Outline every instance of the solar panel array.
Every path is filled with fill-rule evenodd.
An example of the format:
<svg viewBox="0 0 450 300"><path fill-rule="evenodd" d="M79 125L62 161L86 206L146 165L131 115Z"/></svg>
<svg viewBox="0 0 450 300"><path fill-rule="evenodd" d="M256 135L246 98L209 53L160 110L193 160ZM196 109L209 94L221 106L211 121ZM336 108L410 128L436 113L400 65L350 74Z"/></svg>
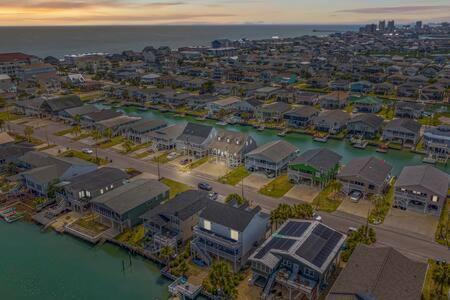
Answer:
<svg viewBox="0 0 450 300"><path fill-rule="evenodd" d="M280 230L279 234L287 236L300 237L301 237L306 230L310 225L310 222L290 221Z"/></svg>
<svg viewBox="0 0 450 300"><path fill-rule="evenodd" d="M282 238L278 237L272 237L270 241L261 249L259 251L255 256L256 259L260 259L264 257L268 251L272 250L273 249L285 251L288 251L292 245L296 242L295 240Z"/></svg>
<svg viewBox="0 0 450 300"><path fill-rule="evenodd" d="M303 243L296 252L297 255L305 259L320 268L327 259L339 241L342 237L342 234L322 225L323 224L318 224L314 229L311 234Z"/></svg>

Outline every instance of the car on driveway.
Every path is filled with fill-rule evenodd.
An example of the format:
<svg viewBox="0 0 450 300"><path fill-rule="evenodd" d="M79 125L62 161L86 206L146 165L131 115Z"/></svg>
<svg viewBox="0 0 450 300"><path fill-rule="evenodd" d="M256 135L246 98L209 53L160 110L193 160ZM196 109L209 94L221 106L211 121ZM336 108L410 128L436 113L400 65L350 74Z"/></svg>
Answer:
<svg viewBox="0 0 450 300"><path fill-rule="evenodd" d="M88 154L92 154L93 152L94 151L88 148L83 148L82 151L83 153Z"/></svg>
<svg viewBox="0 0 450 300"><path fill-rule="evenodd" d="M315 212L313 214L313 218L315 221L322 222L322 217L318 214Z"/></svg>
<svg viewBox="0 0 450 300"><path fill-rule="evenodd" d="M359 201L362 197L362 193L359 191L355 190L353 191L349 194L350 198L351 201L355 203L358 203Z"/></svg>
<svg viewBox="0 0 450 300"><path fill-rule="evenodd" d="M217 200L218 198L218 193L216 192L211 191L208 195L211 200Z"/></svg>
<svg viewBox="0 0 450 300"><path fill-rule="evenodd" d="M167 159L172 160L176 158L178 154L176 153L178 152L172 152L167 155Z"/></svg>
<svg viewBox="0 0 450 300"><path fill-rule="evenodd" d="M188 158L186 158L180 161L181 166L182 165L186 165L192 162L192 159Z"/></svg>
<svg viewBox="0 0 450 300"><path fill-rule="evenodd" d="M212 191L212 186L209 184L205 182L201 182L198 184L198 188L202 190L208 191Z"/></svg>

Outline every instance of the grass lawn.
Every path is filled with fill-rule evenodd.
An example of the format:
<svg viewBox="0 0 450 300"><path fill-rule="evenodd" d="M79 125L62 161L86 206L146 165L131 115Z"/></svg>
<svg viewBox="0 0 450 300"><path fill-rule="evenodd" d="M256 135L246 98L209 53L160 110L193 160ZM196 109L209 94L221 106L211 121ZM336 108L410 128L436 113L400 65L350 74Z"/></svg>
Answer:
<svg viewBox="0 0 450 300"><path fill-rule="evenodd" d="M29 142L34 145L37 146L38 146L44 143L44 141L38 139L33 137L30 137L29 141L25 136L17 134L10 133L10 135L14 137L17 143L18 142L25 142L23 141Z"/></svg>
<svg viewBox="0 0 450 300"><path fill-rule="evenodd" d="M383 106L381 110L378 114L380 116L387 120L392 120L394 118L395 114L395 110L391 108L389 108L385 106Z"/></svg>
<svg viewBox="0 0 450 300"><path fill-rule="evenodd" d="M283 175L276 178L270 182L259 190L259 193L272 197L279 198L281 197L289 191L294 185L295 184L290 183L287 175Z"/></svg>
<svg viewBox="0 0 450 300"><path fill-rule="evenodd" d="M160 164L164 164L170 161L167 157L169 153L170 152L166 152L162 154L153 158L154 163L159 161Z"/></svg>
<svg viewBox="0 0 450 300"><path fill-rule="evenodd" d="M81 100L84 101L90 101L100 97L103 96L103 92L101 91L95 91L91 92L83 92L77 93Z"/></svg>
<svg viewBox="0 0 450 300"><path fill-rule="evenodd" d="M190 170L194 169L207 162L209 158L206 156L191 163L183 167L183 170Z"/></svg>
<svg viewBox="0 0 450 300"><path fill-rule="evenodd" d="M250 172L244 167L246 166L240 166L236 168L235 168L225 175L218 180L220 183L232 185L233 186L239 183L244 178L250 175Z"/></svg>
<svg viewBox="0 0 450 300"><path fill-rule="evenodd" d="M439 287L433 279L433 272L437 267L437 265L435 261L430 259L428 262L429 266L425 279L425 280L422 293L422 299L427 300L440 300L449 299L445 296L441 296L437 294L435 294L439 291ZM449 291L449 285L444 285L443 294L447 295Z"/></svg>
<svg viewBox="0 0 450 300"><path fill-rule="evenodd" d="M169 195L169 199L171 199L175 197L178 194L185 191L192 189L190 186L183 183L178 182L167 178L163 178L162 180L161 178L161 182L168 186L170 188Z"/></svg>
<svg viewBox="0 0 450 300"><path fill-rule="evenodd" d="M64 152L60 155L66 157L75 157L80 159L85 160L89 162L94 163L98 165L104 165L108 163L108 162L106 159L98 157L98 159L96 159L95 155L92 155L84 153L80 151L73 150L69 150L69 151Z"/></svg>
<svg viewBox="0 0 450 300"><path fill-rule="evenodd" d="M150 153L146 151L143 152L135 155L134 158L141 159L146 157L150 155Z"/></svg>
<svg viewBox="0 0 450 300"><path fill-rule="evenodd" d="M55 136L63 136L67 134L72 133L73 129L74 128L69 127L71 128L68 128L64 130L54 133Z"/></svg>
<svg viewBox="0 0 450 300"><path fill-rule="evenodd" d="M337 181L333 181L326 186L314 199L312 203L313 207L319 210L327 212L332 212L336 210L343 201L342 197L338 194L339 188L340 190L340 185Z"/></svg>
<svg viewBox="0 0 450 300"><path fill-rule="evenodd" d="M4 112L0 112L0 120L7 121L11 121L16 120L22 118L22 117L23 116L12 113Z"/></svg>
<svg viewBox="0 0 450 300"><path fill-rule="evenodd" d="M374 206L370 213L369 218L369 222L372 223L378 223L383 222L391 207L393 202L394 196L394 181L392 181L389 190L386 195L374 199L370 199L374 205Z"/></svg>
<svg viewBox="0 0 450 300"><path fill-rule="evenodd" d="M108 227L96 221L98 217L93 214L89 214L77 220L74 224L84 228L86 229L95 235L97 235L103 232L108 229Z"/></svg>
<svg viewBox="0 0 450 300"><path fill-rule="evenodd" d="M436 242L443 245L447 245L448 241L449 239L450 241L450 227L448 215L448 212L450 208L450 203L447 202L446 206L442 210L438 225L436 230L435 237Z"/></svg>
<svg viewBox="0 0 450 300"><path fill-rule="evenodd" d="M105 142L100 144L99 147L99 148L103 149L110 148L123 142L124 142L125 138L122 136L117 136Z"/></svg>
<svg viewBox="0 0 450 300"><path fill-rule="evenodd" d="M114 238L117 240L123 243L125 243L129 244L133 246L140 247L141 243L145 236L145 230L143 225L139 225L131 229L127 229L123 232Z"/></svg>
<svg viewBox="0 0 450 300"><path fill-rule="evenodd" d="M134 144L129 150L130 151L125 151L127 150L120 151L124 154L131 153L136 151L139 150L149 147L151 144L151 142L147 142L149 143L138 144Z"/></svg>

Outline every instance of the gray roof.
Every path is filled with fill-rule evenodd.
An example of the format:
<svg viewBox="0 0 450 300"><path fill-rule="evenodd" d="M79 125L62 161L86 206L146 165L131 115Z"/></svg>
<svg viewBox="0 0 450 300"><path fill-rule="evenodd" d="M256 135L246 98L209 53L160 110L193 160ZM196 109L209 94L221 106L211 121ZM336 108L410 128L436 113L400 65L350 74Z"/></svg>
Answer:
<svg viewBox="0 0 450 300"><path fill-rule="evenodd" d="M373 157L362 157L353 159L346 165L342 168L338 176L339 177L360 177L366 180L376 184L381 185L384 181L390 172L393 167L387 163L383 160Z"/></svg>
<svg viewBox="0 0 450 300"><path fill-rule="evenodd" d="M107 167L103 167L91 172L78 176L71 178L69 184L64 187L69 189L80 190L93 190L97 189L102 188L120 180L124 180L129 177L125 171L115 168Z"/></svg>
<svg viewBox="0 0 450 300"><path fill-rule="evenodd" d="M81 106L83 105L83 103L80 98L76 95L66 95L68 96L63 96L55 98L45 100L43 104L47 104L52 111L59 111L70 108Z"/></svg>
<svg viewBox="0 0 450 300"><path fill-rule="evenodd" d="M171 200L164 203L149 211L140 217L146 220L152 220L155 216L158 218L162 217L167 219L171 216L175 216L181 220L185 220L191 217L196 214L202 210L206 207L210 200L208 192L199 190L189 190L179 194Z"/></svg>
<svg viewBox="0 0 450 300"><path fill-rule="evenodd" d="M289 109L290 111L290 105L284 102L274 102L272 103L263 105L260 109L266 111L283 113L288 111Z"/></svg>
<svg viewBox="0 0 450 300"><path fill-rule="evenodd" d="M214 201L210 201L204 211L200 215L200 217L212 222L216 223L235 230L241 232L243 232L251 221L260 211L260 207L258 206L251 210L243 207L235 207L231 205Z"/></svg>
<svg viewBox="0 0 450 300"><path fill-rule="evenodd" d="M310 117L314 115L315 114L319 113L319 110L311 106L302 106L294 108L290 111L286 112L285 115L289 115L301 117Z"/></svg>
<svg viewBox="0 0 450 300"><path fill-rule="evenodd" d="M184 129L182 133L177 139L178 140L191 143L198 144L202 144L209 136L213 130L214 129L212 126L200 124L192 123L189 122Z"/></svg>
<svg viewBox="0 0 450 300"><path fill-rule="evenodd" d="M225 151L232 154L235 153L239 153L244 147L248 147L248 149L252 149L256 148L256 143L249 134L240 132L232 131L224 129L218 129L216 138L213 140L209 146L209 148L214 149L219 149ZM248 141L252 138L253 148L250 148L251 145L246 145L246 141Z"/></svg>
<svg viewBox="0 0 450 300"><path fill-rule="evenodd" d="M85 105L77 107L66 109L65 112L71 116L74 117L78 115L80 116L94 112L98 112L100 110L94 105L88 104L90 105Z"/></svg>
<svg viewBox="0 0 450 300"><path fill-rule="evenodd" d="M396 107L398 109L407 109L416 110L420 111L424 109L424 105L420 103L416 102L408 102L404 101L406 102L397 102Z"/></svg>
<svg viewBox="0 0 450 300"><path fill-rule="evenodd" d="M361 244L355 249L346 266L339 275L330 292L326 299L331 300L366 299L394 300L403 299L417 300L421 299L423 283L427 269L427 264L414 261L404 256L394 249L390 247L371 247Z"/></svg>
<svg viewBox="0 0 450 300"><path fill-rule="evenodd" d="M256 156L261 157L268 161L277 162L281 161L292 154L298 151L297 147L283 140L277 140L265 144L255 149L247 154L247 156Z"/></svg>
<svg viewBox="0 0 450 300"><path fill-rule="evenodd" d="M349 119L348 124L352 123L361 122L366 124L373 128L377 129L380 128L383 123L383 118L374 114L368 113L362 113L364 114L359 114L354 117L350 120Z"/></svg>
<svg viewBox="0 0 450 300"><path fill-rule="evenodd" d="M448 191L449 183L449 175L442 171L432 166L428 165L419 165L415 166L408 166L404 167L397 180L395 184L396 187L421 186L431 191L440 195L446 196Z"/></svg>
<svg viewBox="0 0 450 300"><path fill-rule="evenodd" d="M167 124L165 121L157 119L153 120L147 120L143 119L133 123L127 127L137 132L144 132L149 130L151 131L155 129L156 128L160 128L166 126Z"/></svg>
<svg viewBox="0 0 450 300"><path fill-rule="evenodd" d="M49 166L45 166L34 168L28 171L23 172L20 174L33 178L33 181L37 182L41 184L46 184L61 177L68 168L70 166L58 165L47 165Z"/></svg>
<svg viewBox="0 0 450 300"><path fill-rule="evenodd" d="M421 124L416 121L409 119L395 119L389 122L388 122L385 128L388 129L396 130L401 129L405 129L409 131L414 133L419 134L421 126Z"/></svg>
<svg viewBox="0 0 450 300"><path fill-rule="evenodd" d="M85 117L92 120L92 121L97 122L108 119L114 118L122 115L123 114L110 109L107 109L96 112L94 112L86 114Z"/></svg>
<svg viewBox="0 0 450 300"><path fill-rule="evenodd" d="M328 110L330 111L325 111L319 114L319 115L316 120L318 122L323 121L321 120L328 122L338 122L345 123L350 119L350 115L347 113L343 111L339 110Z"/></svg>
<svg viewBox="0 0 450 300"><path fill-rule="evenodd" d="M176 124L168 126L152 132L146 133L146 135L152 137L161 139L170 140L178 138L182 133L183 132L186 125L186 123L179 123L181 124Z"/></svg>
<svg viewBox="0 0 450 300"><path fill-rule="evenodd" d="M156 180L139 179L123 185L111 191L93 199L92 203L100 204L105 206L119 214L124 214L154 198L169 191L168 187L162 183Z"/></svg>
<svg viewBox="0 0 450 300"><path fill-rule="evenodd" d="M315 169L326 170L333 168L339 163L342 158L342 156L326 148L320 148L316 149L309 150L303 153L290 164L306 164L311 166L315 168Z"/></svg>

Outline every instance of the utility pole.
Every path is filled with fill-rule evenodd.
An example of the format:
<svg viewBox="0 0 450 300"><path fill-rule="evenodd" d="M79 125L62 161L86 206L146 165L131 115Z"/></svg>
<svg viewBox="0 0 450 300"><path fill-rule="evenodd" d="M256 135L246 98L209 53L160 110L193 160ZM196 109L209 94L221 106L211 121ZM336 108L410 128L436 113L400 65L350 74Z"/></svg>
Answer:
<svg viewBox="0 0 450 300"><path fill-rule="evenodd" d="M157 160L157 170L158 180L161 180L160 169L160 158L158 155Z"/></svg>

